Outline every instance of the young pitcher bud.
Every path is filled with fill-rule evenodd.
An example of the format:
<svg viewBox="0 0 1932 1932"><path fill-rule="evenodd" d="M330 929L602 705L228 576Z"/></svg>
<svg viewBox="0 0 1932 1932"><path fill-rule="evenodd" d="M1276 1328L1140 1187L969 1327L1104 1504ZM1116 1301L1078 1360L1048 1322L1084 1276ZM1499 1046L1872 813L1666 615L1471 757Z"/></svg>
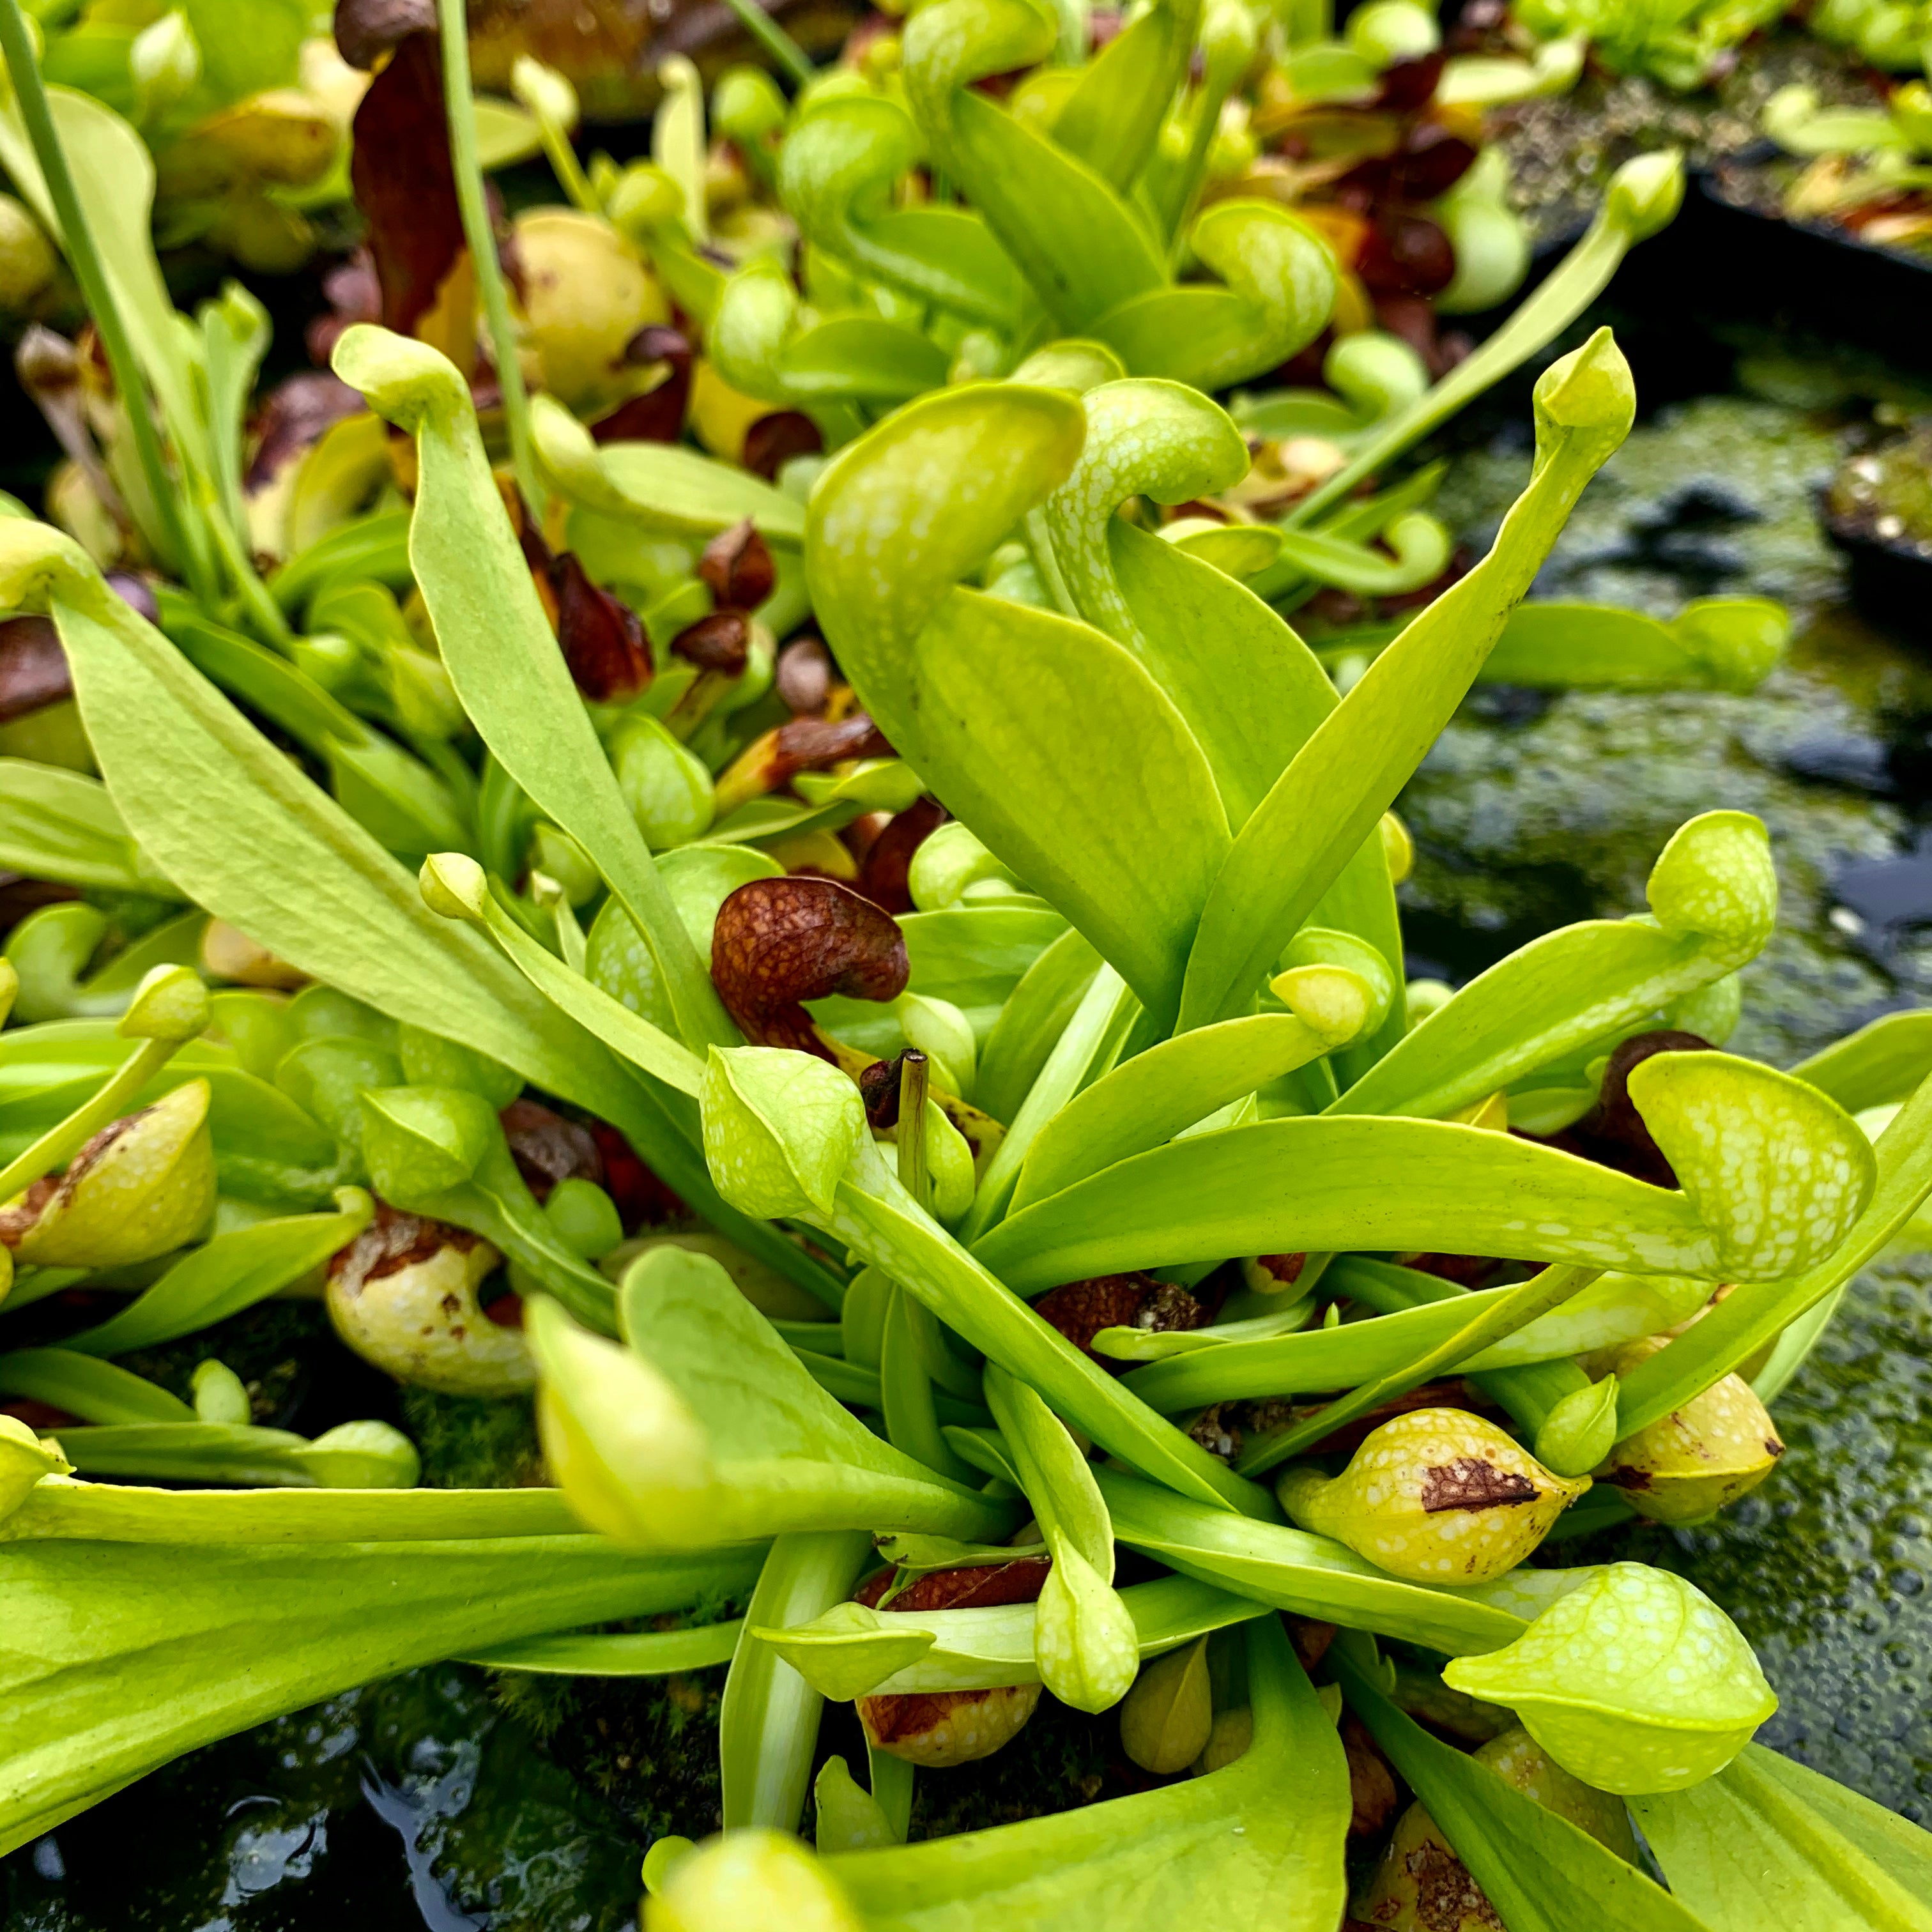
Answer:
<svg viewBox="0 0 1932 1932"><path fill-rule="evenodd" d="M1701 1521L1764 1481L1785 1450L1768 1412L1743 1378L1732 1372L1656 1423L1615 1444L1595 1472L1598 1479L1617 1486L1637 1512L1659 1522L1681 1525ZM1664 1337L1646 1337L1618 1352L1617 1366L1625 1372L1667 1344Z"/></svg>
<svg viewBox="0 0 1932 1932"><path fill-rule="evenodd" d="M1173 1775L1186 1768L1208 1749L1214 1725L1206 1638L1186 1646L1148 1662L1120 1707L1120 1728L1122 1747L1134 1764L1155 1775Z"/></svg>
<svg viewBox="0 0 1932 1932"><path fill-rule="evenodd" d="M1536 1432L1534 1447L1538 1460L1560 1475L1579 1477L1595 1468L1608 1453L1614 1438L1617 1407L1618 1378L1611 1374L1562 1398L1551 1410Z"/></svg>
<svg viewBox="0 0 1932 1932"><path fill-rule="evenodd" d="M328 1312L338 1334L352 1351L401 1382L454 1395L497 1397L519 1393L535 1383L536 1367L520 1328L499 1324L482 1309L478 1290L499 1264L496 1250L464 1230L381 1205L370 1226L331 1259L326 1294Z"/></svg>
<svg viewBox="0 0 1932 1932"><path fill-rule="evenodd" d="M1460 1409L1415 1410L1382 1425L1366 1437L1342 1475L1331 1479L1306 1466L1290 1468L1280 1480L1277 1493L1291 1520L1304 1528L1331 1536L1392 1574L1421 1582L1461 1584L1487 1581L1505 1574L1535 1550L1562 1510L1589 1487L1588 1478L1574 1481L1555 1475L1494 1424Z"/></svg>
<svg viewBox="0 0 1932 1932"><path fill-rule="evenodd" d="M206 1079L186 1082L145 1110L110 1124L84 1145L62 1178L38 1181L0 1212L0 1234L20 1263L105 1269L154 1258L184 1245L205 1228L214 1208L215 1171L206 1118L211 1091Z"/></svg>
<svg viewBox="0 0 1932 1932"><path fill-rule="evenodd" d="M55 1442L43 1442L28 1424L10 1415L0 1414L0 1523L13 1514L44 1476L70 1474L73 1466L64 1460Z"/></svg>
<svg viewBox="0 0 1932 1932"><path fill-rule="evenodd" d="M1501 1920L1424 1804L1417 1802L1401 1817L1380 1862L1351 1906L1352 1916L1382 1932L1496 1932ZM1515 1727L1481 1746L1473 1756L1524 1795L1590 1834L1618 1856L1634 1862L1637 1852L1627 1810L1620 1802L1580 1782L1552 1762L1525 1730Z"/></svg>
<svg viewBox="0 0 1932 1932"><path fill-rule="evenodd" d="M645 1907L644 1932L865 1932L862 1918L827 1869L795 1837L778 1832L752 1828L707 1840L679 1858Z"/></svg>

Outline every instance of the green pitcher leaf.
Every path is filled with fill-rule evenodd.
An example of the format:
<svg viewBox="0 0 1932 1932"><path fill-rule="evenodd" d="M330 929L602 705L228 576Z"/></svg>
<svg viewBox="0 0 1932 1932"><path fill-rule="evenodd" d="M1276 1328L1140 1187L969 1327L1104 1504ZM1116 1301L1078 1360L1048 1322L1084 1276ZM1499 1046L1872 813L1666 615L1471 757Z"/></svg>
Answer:
<svg viewBox="0 0 1932 1932"><path fill-rule="evenodd" d="M1748 814L1720 811L1700 815L1675 833L1650 874L1651 916L1620 921L1590 921L1564 928L1525 946L1469 983L1402 1039L1329 1110L1338 1113L1440 1116L1455 1111L1709 984L1754 957L1770 937L1775 921L1778 885L1762 824Z"/></svg>
<svg viewBox="0 0 1932 1932"><path fill-rule="evenodd" d="M778 183L781 198L814 250L824 250L869 278L979 323L1006 332L1016 327L1024 296L1024 285L1014 265L976 212L953 206L894 207L892 193L923 152L917 130L904 109L886 97L854 94L814 103L788 135L778 155Z"/></svg>
<svg viewBox="0 0 1932 1932"><path fill-rule="evenodd" d="M364 390L377 412L416 435L420 478L410 529L410 560L447 668L468 714L506 770L555 823L572 834L603 874L653 951L682 1034L689 1045L734 1037L734 1033L674 913L554 638L489 468L466 382L436 350L364 324L344 334L332 358L338 374Z"/></svg>
<svg viewBox="0 0 1932 1932"><path fill-rule="evenodd" d="M1140 293L1084 321L1084 331L1114 350L1130 370L1140 376L1170 377L1206 389L1220 389L1271 369L1306 346L1327 326L1335 300L1334 258L1311 227L1286 208L1269 201L1230 200L1216 202L1196 220L1188 240L1195 256L1222 279L1223 287L1194 283Z"/></svg>
<svg viewBox="0 0 1932 1932"><path fill-rule="evenodd" d="M1510 1784L1479 1760L1432 1736L1381 1694L1345 1650L1336 1658L1348 1700L1440 1828L1510 1932L1714 1932L1690 1909L1576 1824Z"/></svg>
<svg viewBox="0 0 1932 1932"><path fill-rule="evenodd" d="M898 1528L976 1539L1010 1525L1012 1510L943 1480L880 1440L825 1392L713 1258L680 1248L653 1250L628 1271L619 1306L629 1346L622 1348L573 1326L560 1310L539 1301L531 1312L531 1337L541 1371L540 1416L547 1453L566 1498L580 1519L632 1548L697 1550L794 1531Z"/></svg>
<svg viewBox="0 0 1932 1932"><path fill-rule="evenodd" d="M934 159L961 184L1058 324L1068 334L1086 333L1093 319L1165 284L1165 266L1150 232L1099 172L972 88L973 81L1036 63L1054 44L1056 22L1030 0L941 0L909 20L904 37L904 74L908 101Z"/></svg>
<svg viewBox="0 0 1932 1932"><path fill-rule="evenodd" d="M1853 1924L1877 1932L1927 1932L1932 1923L1932 1837L1886 1809L1775 1753L1751 1744L1718 1774L1689 1790L1634 1798L1632 1806L1673 1890L1714 1932L1738 1932L1773 1923L1792 1932L1832 1932Z"/></svg>
<svg viewBox="0 0 1932 1932"><path fill-rule="evenodd" d="M1204 758L1176 708L1126 650L1082 624L950 586L981 560L1075 454L1081 407L1064 393L1003 383L941 392L904 409L834 460L813 491L806 562L816 607L832 647L879 726L944 801L1011 869L1060 908L1155 1010L1171 1009L1201 902L1226 848L1226 822ZM1149 770L1162 774L1157 791L1143 782Z"/></svg>
<svg viewBox="0 0 1932 1932"><path fill-rule="evenodd" d="M1671 1573L1622 1562L1612 1564L1550 1606L1507 1649L1454 1660L1444 1673L1451 1688L1512 1708L1551 1756L1587 1784L1625 1794L1683 1791L1724 1768L1778 1705L1748 1645L1724 1612L1690 1583Z"/></svg>
<svg viewBox="0 0 1932 1932"><path fill-rule="evenodd" d="M1204 911L1189 964L1180 1024L1190 1028L1243 1010L1273 960L1365 840L1466 692L1515 603L1527 589L1585 484L1622 440L1634 416L1634 398L1628 366L1606 330L1551 367L1537 384L1538 460L1529 487L1508 514L1489 556L1421 614L1367 671L1306 744L1240 832Z"/></svg>

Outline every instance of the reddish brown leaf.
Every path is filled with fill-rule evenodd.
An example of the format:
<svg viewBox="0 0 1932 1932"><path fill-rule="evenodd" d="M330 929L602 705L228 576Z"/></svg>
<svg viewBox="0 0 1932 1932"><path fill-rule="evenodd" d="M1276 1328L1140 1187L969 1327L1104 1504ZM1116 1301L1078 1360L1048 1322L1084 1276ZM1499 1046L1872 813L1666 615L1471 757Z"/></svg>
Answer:
<svg viewBox="0 0 1932 1932"><path fill-rule="evenodd" d="M53 621L41 615L22 615L0 622L0 722L10 722L46 706L72 697L72 686L66 659Z"/></svg>
<svg viewBox="0 0 1932 1932"><path fill-rule="evenodd" d="M672 639L670 650L704 670L734 677L742 672L749 658L750 627L743 614L735 610L717 610L687 626Z"/></svg>
<svg viewBox="0 0 1932 1932"><path fill-rule="evenodd" d="M634 697L651 682L653 668L649 644L638 616L614 596L592 583L574 553L564 553L551 560L546 573L556 605L558 637L566 662L580 693L592 703L622 703Z"/></svg>
<svg viewBox="0 0 1932 1932"><path fill-rule="evenodd" d="M1038 1600L1050 1572L1049 1560L1034 1556L999 1564L962 1567L926 1573L914 1580L885 1606L886 1613L1003 1606ZM854 1600L875 1609L896 1574L896 1570L887 1568L866 1580L854 1593Z"/></svg>
<svg viewBox="0 0 1932 1932"><path fill-rule="evenodd" d="M910 862L922 843L949 815L935 799L923 796L908 808L892 817L868 848L861 864L859 890L888 912L900 915L914 910L908 883Z"/></svg>
<svg viewBox="0 0 1932 1932"><path fill-rule="evenodd" d="M373 69L379 58L411 34L436 31L437 16L435 0L338 0L334 17L334 38L341 57L349 65L367 71Z"/></svg>
<svg viewBox="0 0 1932 1932"><path fill-rule="evenodd" d="M668 378L647 393L632 397L591 425L592 440L600 444L627 441L676 442L682 435L690 393L693 350L688 339L680 330L653 324L640 330L626 346L624 362L638 367L662 362L670 365Z"/></svg>
<svg viewBox="0 0 1932 1932"><path fill-rule="evenodd" d="M1048 1292L1034 1304L1034 1312L1091 1358L1116 1373L1132 1365L1095 1354L1090 1346L1094 1336L1106 1327L1126 1326L1158 1333L1200 1327L1204 1316L1200 1304L1187 1289L1137 1272L1105 1276L1063 1285Z"/></svg>
<svg viewBox="0 0 1932 1932"><path fill-rule="evenodd" d="M822 435L810 418L798 411L781 411L757 418L747 430L742 459L746 468L772 482L784 464L796 457L819 453L824 448Z"/></svg>
<svg viewBox="0 0 1932 1932"><path fill-rule="evenodd" d="M437 37L418 32L404 38L365 93L354 118L351 176L355 200L368 226L368 242L381 293L382 322L399 333L411 335L436 305L440 291L465 254L466 245L456 194L443 106Z"/></svg>
<svg viewBox="0 0 1932 1932"><path fill-rule="evenodd" d="M244 490L251 496L263 488L290 462L305 453L336 423L364 410L367 406L360 394L328 370L300 371L285 379L266 395L249 427L254 448L244 481Z"/></svg>
<svg viewBox="0 0 1932 1932"><path fill-rule="evenodd" d="M751 611L770 597L776 580L776 568L770 550L748 516L711 539L705 546L699 565L699 574L720 608Z"/></svg>
<svg viewBox="0 0 1932 1932"><path fill-rule="evenodd" d="M596 1142L590 1130L532 1100L521 1097L502 1110L500 1118L518 1170L536 1198L542 1202L558 1181L578 1177L603 1186L605 1172Z"/></svg>
<svg viewBox="0 0 1932 1932"><path fill-rule="evenodd" d="M897 924L871 902L830 879L790 876L752 880L728 896L719 910L712 936L711 976L727 1010L748 1038L765 1046L796 1048L830 1058L802 1003L832 994L880 1001L894 999L904 991L910 972L904 940Z"/></svg>
<svg viewBox="0 0 1932 1932"><path fill-rule="evenodd" d="M589 1130L604 1165L603 1185L610 1196L626 1234L635 1233L640 1226L661 1223L688 1214L686 1205L634 1152L619 1130L606 1122L593 1121Z"/></svg>

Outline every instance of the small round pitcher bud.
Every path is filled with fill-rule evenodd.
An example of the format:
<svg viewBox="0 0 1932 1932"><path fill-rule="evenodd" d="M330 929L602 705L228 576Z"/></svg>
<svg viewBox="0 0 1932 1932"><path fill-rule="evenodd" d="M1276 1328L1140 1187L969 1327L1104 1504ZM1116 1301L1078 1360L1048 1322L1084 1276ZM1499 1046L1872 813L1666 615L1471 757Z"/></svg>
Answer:
<svg viewBox="0 0 1932 1932"><path fill-rule="evenodd" d="M1306 1466L1290 1468L1279 1481L1278 1496L1290 1519L1305 1528L1334 1538L1391 1574L1418 1581L1460 1583L1487 1581L1506 1573L1532 1553L1564 1509L1589 1486L1588 1478L1570 1481L1552 1474L1496 1425L1458 1408L1415 1410L1383 1424L1364 1440L1342 1475L1330 1479Z"/></svg>
<svg viewBox="0 0 1932 1932"><path fill-rule="evenodd" d="M1785 1450L1768 1412L1744 1378L1732 1372L1660 1420L1615 1444L1595 1472L1598 1479L1619 1488L1640 1514L1673 1526L1702 1521L1763 1482ZM1618 1366L1626 1372L1666 1345L1665 1337L1647 1337L1618 1352Z"/></svg>

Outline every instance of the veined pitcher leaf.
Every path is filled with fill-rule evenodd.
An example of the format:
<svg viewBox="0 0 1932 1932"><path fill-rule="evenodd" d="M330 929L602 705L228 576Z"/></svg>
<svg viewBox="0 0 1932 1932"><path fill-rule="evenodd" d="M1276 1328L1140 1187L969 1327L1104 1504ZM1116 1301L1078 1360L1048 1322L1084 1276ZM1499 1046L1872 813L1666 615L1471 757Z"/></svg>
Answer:
<svg viewBox="0 0 1932 1932"><path fill-rule="evenodd" d="M1081 406L1065 393L1004 383L938 393L901 412L836 458L813 493L807 571L826 634L874 718L935 792L1015 873L1064 912L1156 1011L1172 1010L1202 900L1226 849L1227 825L1207 762L1178 711L1128 651L1084 624L950 586L978 562L1076 454ZM962 505L962 478L974 479Z"/></svg>
<svg viewBox="0 0 1932 1932"><path fill-rule="evenodd" d="M1689 1790L1634 1799L1632 1806L1674 1892L1702 1916L1712 1932L1750 1932L1773 1924L1785 1932L1836 1932L1853 1925L1874 1932L1932 1932L1932 1835L1848 1789L1772 1751L1751 1744L1720 1774Z"/></svg>

